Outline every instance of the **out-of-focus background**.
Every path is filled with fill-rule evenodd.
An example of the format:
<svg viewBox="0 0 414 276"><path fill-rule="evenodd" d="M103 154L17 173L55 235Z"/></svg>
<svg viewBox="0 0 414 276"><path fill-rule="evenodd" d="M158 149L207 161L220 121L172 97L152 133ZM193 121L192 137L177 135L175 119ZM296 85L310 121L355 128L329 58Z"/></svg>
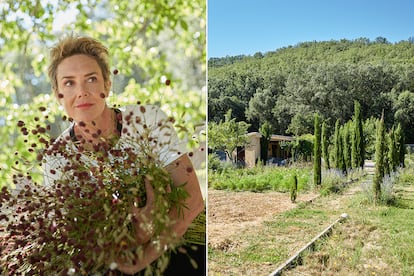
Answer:
<svg viewBox="0 0 414 276"><path fill-rule="evenodd" d="M17 1L8 0L0 2L0 137L2 144L0 151L0 186L11 185L13 174L21 174L32 173L34 181L41 181L41 171L36 161L36 153L43 147L35 134L23 135L17 126L19 121L23 121L28 128L36 128L36 124L49 124L51 128L47 135L55 137L68 126L68 122L62 120L63 111L52 94L47 72L49 57L49 48L65 35L74 34L91 36L103 42L109 48L111 71L118 69L119 73L112 76L113 85L111 95L108 100L110 105L120 105L133 104L137 102L158 104L168 114L176 118L180 137L188 141L188 148L194 151L193 161L203 186L205 185L205 130L206 106L206 1L199 0L195 1L186 0L170 1L159 0L149 1L109 0L100 1L88 0L67 1L55 0Z"/></svg>

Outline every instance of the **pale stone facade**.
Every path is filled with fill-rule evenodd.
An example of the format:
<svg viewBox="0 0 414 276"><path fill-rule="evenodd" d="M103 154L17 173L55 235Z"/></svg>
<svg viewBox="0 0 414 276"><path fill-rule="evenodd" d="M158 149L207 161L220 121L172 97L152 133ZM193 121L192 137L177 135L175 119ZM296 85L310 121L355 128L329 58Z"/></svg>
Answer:
<svg viewBox="0 0 414 276"><path fill-rule="evenodd" d="M260 142L261 134L257 132L252 132L247 134L248 138L248 144L245 148L244 159L246 167L254 167L256 163L260 158L261 154L260 147ZM268 150L268 157L275 157L285 159L289 157L288 154L281 149L279 143L283 141L292 141L295 139L290 136L276 135L272 135L270 139Z"/></svg>

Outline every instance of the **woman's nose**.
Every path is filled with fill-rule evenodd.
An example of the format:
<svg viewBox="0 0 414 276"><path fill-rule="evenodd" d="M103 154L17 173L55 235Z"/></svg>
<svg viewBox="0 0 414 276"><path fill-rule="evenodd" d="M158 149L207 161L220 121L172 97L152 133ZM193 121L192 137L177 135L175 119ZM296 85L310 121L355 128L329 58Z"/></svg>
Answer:
<svg viewBox="0 0 414 276"><path fill-rule="evenodd" d="M86 84L80 84L78 88L77 95L78 98L86 96L90 95L89 94L89 92L87 87Z"/></svg>

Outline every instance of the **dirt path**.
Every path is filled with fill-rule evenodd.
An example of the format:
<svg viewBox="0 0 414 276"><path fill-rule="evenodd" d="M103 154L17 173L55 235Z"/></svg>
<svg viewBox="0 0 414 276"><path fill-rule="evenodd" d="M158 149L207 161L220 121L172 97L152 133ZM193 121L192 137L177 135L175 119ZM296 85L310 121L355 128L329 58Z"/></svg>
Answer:
<svg viewBox="0 0 414 276"><path fill-rule="evenodd" d="M211 248L220 248L225 241L230 237L242 232L245 228L258 227L265 220L276 214L286 211L293 208L298 205L290 202L290 196L288 193L268 192L263 193L243 192L235 192L215 190L208 190L208 243ZM307 202L316 198L319 195L315 193L309 193L307 194L299 194L297 202Z"/></svg>

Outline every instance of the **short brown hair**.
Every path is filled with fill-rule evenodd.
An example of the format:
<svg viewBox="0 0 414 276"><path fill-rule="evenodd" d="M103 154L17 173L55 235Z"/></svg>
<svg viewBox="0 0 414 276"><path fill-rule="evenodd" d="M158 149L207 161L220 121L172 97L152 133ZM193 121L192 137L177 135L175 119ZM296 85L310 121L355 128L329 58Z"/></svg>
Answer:
<svg viewBox="0 0 414 276"><path fill-rule="evenodd" d="M64 38L60 41L51 49L50 54L50 64L48 68L48 73L54 93L57 94L57 90L58 86L57 81L57 70L58 66L64 59L74 55L83 54L91 57L95 59L101 69L103 76L105 88L109 92L110 74L108 52L107 48L99 41L89 37L75 36L71 35Z"/></svg>

